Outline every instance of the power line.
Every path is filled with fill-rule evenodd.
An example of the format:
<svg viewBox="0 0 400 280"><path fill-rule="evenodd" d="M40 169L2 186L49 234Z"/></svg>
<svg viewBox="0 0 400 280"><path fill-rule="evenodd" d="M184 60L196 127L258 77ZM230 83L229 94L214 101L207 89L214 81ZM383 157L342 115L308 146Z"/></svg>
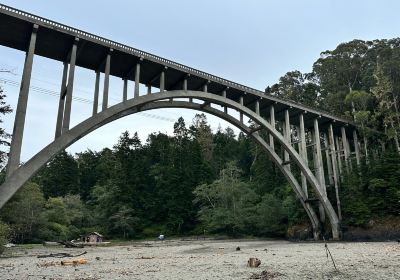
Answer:
<svg viewBox="0 0 400 280"><path fill-rule="evenodd" d="M60 97L60 95L58 92L51 90L35 86L30 86L30 90L31 90L36 93L42 94L55 97ZM140 115L150 118L171 122L175 122L175 119L170 118L161 116L160 115L144 112L139 112ZM20 83L16 81L4 78L0 78L0 83L4 83L11 86L18 87L20 86ZM93 104L93 100L92 100L77 96L73 96L72 98L74 101L86 104ZM113 100L120 101L116 99L115 99ZM100 102L99 107L101 104Z"/></svg>

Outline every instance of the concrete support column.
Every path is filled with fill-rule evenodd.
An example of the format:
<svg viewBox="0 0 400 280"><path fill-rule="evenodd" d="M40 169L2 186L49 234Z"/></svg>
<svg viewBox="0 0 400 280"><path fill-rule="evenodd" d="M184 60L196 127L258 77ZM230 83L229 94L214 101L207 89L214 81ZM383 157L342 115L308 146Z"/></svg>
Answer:
<svg viewBox="0 0 400 280"><path fill-rule="evenodd" d="M204 84L203 88L203 92L208 92L208 84L210 82L205 83L207 84Z"/></svg>
<svg viewBox="0 0 400 280"><path fill-rule="evenodd" d="M323 133L324 147L326 159L328 175L328 181L330 186L333 186L334 183L333 178L333 173L331 157L331 152L330 147L328 142L328 138L326 134L327 133Z"/></svg>
<svg viewBox="0 0 400 280"><path fill-rule="evenodd" d="M184 78L183 83L183 90L186 91L187 91L187 78Z"/></svg>
<svg viewBox="0 0 400 280"><path fill-rule="evenodd" d="M260 104L258 99L255 104L255 111L257 115L260 115Z"/></svg>
<svg viewBox="0 0 400 280"><path fill-rule="evenodd" d="M341 127L342 143L344 155L346 168L346 170L349 174L350 167L349 158L348 142L346 134L345 127Z"/></svg>
<svg viewBox="0 0 400 280"><path fill-rule="evenodd" d="M304 123L304 115L300 113L299 120L300 118L299 135L299 142L299 150L300 154L306 165L307 167L308 165L308 160L306 142L306 135ZM308 198L307 180L303 172L302 171L301 176L302 188L306 198Z"/></svg>
<svg viewBox="0 0 400 280"><path fill-rule="evenodd" d="M106 59L105 72L104 80L103 97L102 109L103 111L106 110L108 107L108 102L109 84L109 77L110 71L111 55L112 49L110 49L110 51L107 55Z"/></svg>
<svg viewBox="0 0 400 280"><path fill-rule="evenodd" d="M240 106L241 104L243 107L243 96L241 95L239 99ZM243 123L243 114L244 113L240 112L240 122Z"/></svg>
<svg viewBox="0 0 400 280"><path fill-rule="evenodd" d="M123 102L127 101L127 97L128 85L128 81L127 79L123 79Z"/></svg>
<svg viewBox="0 0 400 280"><path fill-rule="evenodd" d="M314 156L315 154L315 158L314 162L315 166L316 177L319 182L321 192L323 195L325 199L326 197L326 189L324 172L321 147L320 138L320 137L318 118L314 119L314 141L315 145L314 147L315 151ZM321 222L325 222L325 212L323 206L323 205L320 201L319 205L319 209Z"/></svg>
<svg viewBox="0 0 400 280"><path fill-rule="evenodd" d="M72 99L73 89L74 77L75 65L76 59L77 47L79 40L78 38L75 38L75 41L72 47L70 60L70 64L68 77L68 81L66 94L65 111L64 115L62 133L63 133L69 130L70 121L72 105Z"/></svg>
<svg viewBox="0 0 400 280"><path fill-rule="evenodd" d="M135 81L134 98L135 98L139 97L139 93L140 77L140 65L141 67L140 63L138 63L136 64L135 77Z"/></svg>
<svg viewBox="0 0 400 280"><path fill-rule="evenodd" d="M151 84L147 85L147 95L150 95L151 93L151 85L149 85Z"/></svg>
<svg viewBox="0 0 400 280"><path fill-rule="evenodd" d="M356 162L358 167L360 167L361 162L360 157L360 150L358 138L357 131L355 130L353 130L353 138L355 150Z"/></svg>
<svg viewBox="0 0 400 280"><path fill-rule="evenodd" d="M274 105L271 105L270 110L270 120L271 126L272 126L274 130L276 125L275 116ZM270 134L269 140L271 148L274 150L274 139L272 135Z"/></svg>
<svg viewBox="0 0 400 280"><path fill-rule="evenodd" d="M96 71L95 87L94 94L93 110L92 115L95 116L93 115L97 114L98 110L99 92L100 80L100 72L98 71Z"/></svg>
<svg viewBox="0 0 400 280"><path fill-rule="evenodd" d="M38 25L34 24L31 35L28 49L26 53L24 66L20 89L17 106L14 124L12 139L11 143L10 148L9 158L7 168L7 178L19 167L23 136L29 92L30 83L36 42L37 35Z"/></svg>
<svg viewBox="0 0 400 280"><path fill-rule="evenodd" d="M223 90L222 95L225 99L226 97L226 90L227 89ZM224 113L227 114L227 106L224 106Z"/></svg>
<svg viewBox="0 0 400 280"><path fill-rule="evenodd" d="M331 152L332 168L334 184L336 197L337 204L337 208L339 221L343 220L342 219L341 206L339 194L339 173L338 166L336 158L336 153L334 136L332 123L331 125L330 123L328 132L329 136L329 139Z"/></svg>
<svg viewBox="0 0 400 280"><path fill-rule="evenodd" d="M291 144L291 131L290 122L289 111L287 108L284 113L285 117L284 127L283 131L283 135L286 141L290 144ZM287 164L285 164L285 168L290 169L290 163L289 165L288 163L290 160L289 154L285 149L284 154L284 162L286 162Z"/></svg>
<svg viewBox="0 0 400 280"><path fill-rule="evenodd" d="M160 91L162 94L165 90L165 72L164 69L161 73L160 78Z"/></svg>
<svg viewBox="0 0 400 280"><path fill-rule="evenodd" d="M61 136L62 130L62 126L64 113L65 103L65 97L67 85L68 66L68 62L64 62L63 72L61 86L60 94L58 111L57 118L56 129L55 134L55 138L57 138Z"/></svg>
<svg viewBox="0 0 400 280"><path fill-rule="evenodd" d="M343 173L343 171L342 156L340 142L339 137L337 136L335 136L336 150L337 150L336 152L338 161L339 175L342 179Z"/></svg>

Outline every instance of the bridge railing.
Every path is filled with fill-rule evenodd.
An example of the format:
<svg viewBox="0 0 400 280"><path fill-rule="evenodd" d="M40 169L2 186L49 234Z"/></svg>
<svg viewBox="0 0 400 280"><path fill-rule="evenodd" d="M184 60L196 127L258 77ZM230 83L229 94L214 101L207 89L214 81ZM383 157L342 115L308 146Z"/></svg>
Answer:
<svg viewBox="0 0 400 280"><path fill-rule="evenodd" d="M74 33L77 37L95 40L107 45L111 48L116 48L121 49L134 55L140 57L162 64L169 67L172 67L178 70L201 77L207 80L219 83L229 87L237 89L247 93L254 94L274 101L283 103L289 106L298 107L300 104L287 98L278 97L267 94L265 92L237 83L196 69L158 56L108 39L69 26L23 11L0 3L0 11L5 11L12 14L29 19L34 22L50 28L65 31L68 33ZM307 105L308 106L301 104L304 109L309 109L317 114L317 113L321 113L334 119L338 119L329 112ZM352 122L351 118L341 117L344 122Z"/></svg>

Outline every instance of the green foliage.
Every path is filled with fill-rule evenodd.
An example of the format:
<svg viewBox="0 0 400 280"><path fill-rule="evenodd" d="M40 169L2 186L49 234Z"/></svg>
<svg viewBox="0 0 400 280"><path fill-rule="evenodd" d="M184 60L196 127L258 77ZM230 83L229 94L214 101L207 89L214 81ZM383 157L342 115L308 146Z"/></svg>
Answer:
<svg viewBox="0 0 400 280"><path fill-rule="evenodd" d="M11 230L10 235L11 241L21 243L23 242L32 241L43 222L41 215L45 204L45 200L39 185L30 182L25 184L1 210L1 219L9 224Z"/></svg>
<svg viewBox="0 0 400 280"><path fill-rule="evenodd" d="M3 127L0 127L0 168L1 170L4 166L6 161L7 155L7 154L3 149L9 146L10 144L9 142L10 136L5 130ZM6 104L5 100L6 96L2 88L0 86L0 124L4 123L3 122L3 115L13 112L10 106Z"/></svg>
<svg viewBox="0 0 400 280"><path fill-rule="evenodd" d="M265 235L282 235L285 227L281 225L285 215L280 201L271 194L267 194L261 197L252 189L250 184L242 181L241 176L242 172L234 162L229 162L226 167L221 171L219 179L210 184L204 184L200 185L194 190L195 198L194 202L200 206L199 218L208 232L229 234L234 236L240 234Z"/></svg>
<svg viewBox="0 0 400 280"><path fill-rule="evenodd" d="M10 230L9 226L0 220L0 255L3 253L5 248L4 245L8 243L9 239Z"/></svg>
<svg viewBox="0 0 400 280"><path fill-rule="evenodd" d="M77 163L73 157L65 151L62 151L42 170L36 178L35 181L42 186L44 194L46 198L51 197L63 196L69 194L79 194L78 174L78 168Z"/></svg>

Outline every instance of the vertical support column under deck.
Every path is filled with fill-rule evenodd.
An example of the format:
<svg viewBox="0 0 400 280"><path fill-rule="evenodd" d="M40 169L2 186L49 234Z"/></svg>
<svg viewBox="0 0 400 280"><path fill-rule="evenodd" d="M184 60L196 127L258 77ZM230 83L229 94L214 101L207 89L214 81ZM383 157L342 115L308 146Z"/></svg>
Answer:
<svg viewBox="0 0 400 280"><path fill-rule="evenodd" d="M138 63L136 64L135 75L135 81L134 98L135 98L139 97L139 93L140 77L140 63Z"/></svg>
<svg viewBox="0 0 400 280"><path fill-rule="evenodd" d="M160 91L162 94L165 90L165 72L164 69L161 73L160 78Z"/></svg>
<svg viewBox="0 0 400 280"><path fill-rule="evenodd" d="M7 178L19 167L21 150L25 123L26 112L28 101L30 83L33 63L33 59L35 51L38 25L34 24L31 35L28 49L26 53L23 72L20 89L17 106L13 130L12 140L11 142L10 149L9 158L7 166Z"/></svg>
<svg viewBox="0 0 400 280"><path fill-rule="evenodd" d="M68 64L69 63L65 62L64 62L63 72L62 79L60 94L58 111L57 118L56 129L55 134L55 138L57 138L61 136L62 130L62 126L64 113L65 103L65 97L67 85Z"/></svg>
<svg viewBox="0 0 400 280"><path fill-rule="evenodd" d="M208 82L205 84L204 84L203 88L203 92L208 92Z"/></svg>
<svg viewBox="0 0 400 280"><path fill-rule="evenodd" d="M316 176L319 182L321 194L326 198L326 189L324 172L322 156L320 138L318 119L316 119L318 118L314 119L314 129L315 157L315 168ZM325 222L325 212L322 204L320 201L319 206L319 210L320 214L321 222Z"/></svg>
<svg viewBox="0 0 400 280"><path fill-rule="evenodd" d="M183 86L183 91L187 91L187 78L185 77L183 81L183 83L182 88Z"/></svg>
<svg viewBox="0 0 400 280"><path fill-rule="evenodd" d="M127 101L127 97L128 85L128 81L125 77L125 79L123 79L123 102Z"/></svg>
<svg viewBox="0 0 400 280"><path fill-rule="evenodd" d="M96 71L96 75L95 86L94 95L93 110L92 115L95 116L93 115L97 114L98 110L99 90L100 80L100 72L98 71Z"/></svg>
<svg viewBox="0 0 400 280"><path fill-rule="evenodd" d="M224 91L223 89L222 95L225 99L226 97L226 91L228 89L225 89ZM227 114L227 106L224 106L224 113Z"/></svg>
<svg viewBox="0 0 400 280"><path fill-rule="evenodd" d="M289 114L289 110L287 108L284 113L285 113L285 119L283 133L285 139L291 146L291 131ZM290 163L289 165L288 163L290 159L289 154L285 149L284 154L284 160L287 164L285 164L285 168L290 169Z"/></svg>
<svg viewBox="0 0 400 280"><path fill-rule="evenodd" d="M75 65L76 59L77 47L79 40L78 38L75 38L74 44L73 44L71 52L69 71L68 77L68 81L66 94L65 109L62 132L63 133L69 130L71 112L72 104L72 99L73 89L74 77Z"/></svg>
<svg viewBox="0 0 400 280"><path fill-rule="evenodd" d="M244 106L243 105L243 96L241 95L239 99L240 105ZM243 114L244 113L240 112L240 122L243 123Z"/></svg>
<svg viewBox="0 0 400 280"><path fill-rule="evenodd" d="M260 115L260 104L258 99L255 104L255 111L257 115Z"/></svg>
<svg viewBox="0 0 400 280"><path fill-rule="evenodd" d="M276 125L275 116L274 105L271 105L270 110L270 122L273 129L275 129L275 123ZM270 141L270 145L273 150L274 150L274 139L272 134L271 133L269 139Z"/></svg>
<svg viewBox="0 0 400 280"><path fill-rule="evenodd" d="M358 138L357 131L355 130L353 130L353 138L355 150L356 162L358 167L359 167L361 162L360 159L360 150Z"/></svg>
<svg viewBox="0 0 400 280"><path fill-rule="evenodd" d="M300 121L300 128L299 126L300 134L300 141L299 146L300 154L304 161L307 167L308 165L308 160L306 143L306 139L304 121L304 115L302 114L301 113L299 117ZM307 180L303 172L301 172L301 176L302 188L306 198L308 198L308 191L307 184Z"/></svg>
<svg viewBox="0 0 400 280"><path fill-rule="evenodd" d="M346 168L346 170L349 174L350 165L349 161L349 157L348 142L345 129L344 127L341 127L342 143L344 155Z"/></svg>
<svg viewBox="0 0 400 280"><path fill-rule="evenodd" d="M343 220L342 219L341 206L339 194L339 173L338 166L336 158L335 140L333 131L333 127L330 123L328 132L329 136L329 139L331 152L332 168L334 184L336 197L337 204L337 208L339 221Z"/></svg>
<svg viewBox="0 0 400 280"><path fill-rule="evenodd" d="M342 156L341 152L340 141L338 136L335 136L336 150L337 150L336 152L338 161L339 175L342 179L343 177L343 171Z"/></svg>
<svg viewBox="0 0 400 280"><path fill-rule="evenodd" d="M151 86L149 83L147 86L147 95L150 95L151 93Z"/></svg>
<svg viewBox="0 0 400 280"><path fill-rule="evenodd" d="M112 49L110 49L110 51L107 55L106 59L105 72L104 80L103 97L102 109L103 111L106 110L108 107L108 102L109 84L110 65L111 59L111 55Z"/></svg>
<svg viewBox="0 0 400 280"><path fill-rule="evenodd" d="M327 164L328 178L329 185L331 186L334 184L333 177L332 163L331 158L331 154L330 147L328 142L328 138L326 134L327 133L323 133L324 146L326 159Z"/></svg>

